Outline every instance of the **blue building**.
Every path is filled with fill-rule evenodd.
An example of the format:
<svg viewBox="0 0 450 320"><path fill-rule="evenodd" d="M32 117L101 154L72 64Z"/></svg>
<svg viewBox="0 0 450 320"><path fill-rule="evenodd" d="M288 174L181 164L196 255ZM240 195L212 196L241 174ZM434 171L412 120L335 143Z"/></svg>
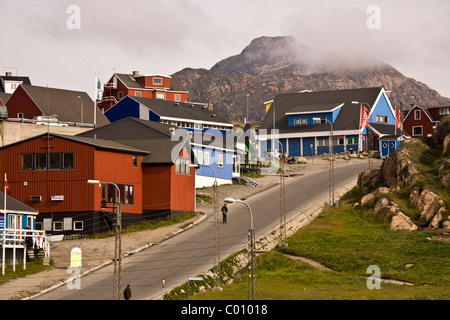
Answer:
<svg viewBox="0 0 450 320"><path fill-rule="evenodd" d="M131 96L127 96L105 112L106 116L111 123L129 117L139 118L139 119L157 122L184 129L191 133L191 146L200 166L196 171L196 188L208 186L212 186L216 178L219 184L231 184L233 179L240 179L240 164L241 154L235 150L234 145L226 145L227 135L233 135L233 124L218 113L212 110L212 106L207 104L186 102L186 103L138 97Z"/></svg>
<svg viewBox="0 0 450 320"><path fill-rule="evenodd" d="M271 130L278 130L278 135L274 141L279 141L273 149L280 149L290 156L309 156L330 153L330 136L333 135L333 153L347 152L369 151L379 151L382 157L387 156L399 145L400 137L403 132L396 128L395 109L391 104L384 88L380 87L368 88L337 90L278 94L272 101L268 102L267 112L261 124L258 138L262 151L272 149ZM368 110L368 127L361 126L362 106Z"/></svg>

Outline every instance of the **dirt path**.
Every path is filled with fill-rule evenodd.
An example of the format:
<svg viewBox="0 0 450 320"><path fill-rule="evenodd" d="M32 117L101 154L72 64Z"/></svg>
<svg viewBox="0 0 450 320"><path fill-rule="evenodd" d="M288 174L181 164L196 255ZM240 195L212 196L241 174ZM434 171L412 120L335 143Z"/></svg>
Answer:
<svg viewBox="0 0 450 320"><path fill-rule="evenodd" d="M51 243L51 258L54 262L54 266L46 271L10 281L0 286L0 300L17 299L22 299L37 294L43 290L65 282L73 274L66 272L70 262L70 251L75 247L79 247L82 251L82 274L111 262L114 255L114 237L102 239L90 239L68 240ZM213 203L197 203L197 209L198 215L190 220L172 226L162 227L157 229L126 234L122 235L122 252L126 253L131 251L144 249L192 226L207 216L213 209ZM219 206L221 206L225 197L244 198L278 184L280 179L279 175L272 175L254 179L260 186L238 185L228 185L220 186L218 192ZM288 164L286 170L288 175L299 174L306 171L319 170L327 167L329 162L316 157L313 164L309 161L305 164ZM197 193L212 196L212 188L201 188ZM335 166L348 164L348 160L337 160ZM358 159L352 160L353 161L365 161Z"/></svg>

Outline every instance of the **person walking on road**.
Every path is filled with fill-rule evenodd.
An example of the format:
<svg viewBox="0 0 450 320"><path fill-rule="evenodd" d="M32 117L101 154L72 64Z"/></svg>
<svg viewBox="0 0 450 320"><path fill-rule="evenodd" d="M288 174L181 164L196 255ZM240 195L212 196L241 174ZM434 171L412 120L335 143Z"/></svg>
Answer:
<svg viewBox="0 0 450 320"><path fill-rule="evenodd" d="M221 210L223 217L223 223L227 223L227 216L228 210L226 202L221 209Z"/></svg>
<svg viewBox="0 0 450 320"><path fill-rule="evenodd" d="M130 300L131 298L131 289L129 283L126 288L124 290L124 296L125 300Z"/></svg>

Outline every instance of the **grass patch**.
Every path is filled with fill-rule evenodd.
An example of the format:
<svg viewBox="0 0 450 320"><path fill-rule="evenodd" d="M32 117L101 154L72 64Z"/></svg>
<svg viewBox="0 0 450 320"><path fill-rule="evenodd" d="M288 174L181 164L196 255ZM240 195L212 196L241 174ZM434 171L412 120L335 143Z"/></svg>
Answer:
<svg viewBox="0 0 450 320"><path fill-rule="evenodd" d="M360 191L356 187L341 199L341 206L327 210L287 239L289 247L277 248L276 252L264 253L257 258L257 277L258 299L276 300L325 299L350 299L355 300L378 299L406 300L413 299L450 299L450 243L441 242L430 240L432 234L423 232L396 231L390 229L387 221L380 218L371 211L353 210L351 205L360 199ZM202 292L191 298L205 300L209 299L242 300L248 298L248 273L246 272L236 281L224 287L221 293ZM373 274L367 272L367 267L375 265L380 268L382 278L408 282L414 286L381 283L381 290L367 288L367 278ZM310 258L335 271L319 270L305 263L287 258L283 253ZM401 191L396 194L397 201L403 200L406 193Z"/></svg>
<svg viewBox="0 0 450 320"><path fill-rule="evenodd" d="M26 263L26 270L23 269L23 264L16 264L15 273L12 266L5 266L5 274L0 277L0 285L5 283L11 280L37 273L44 271L52 267L54 264L53 260L50 260L50 265L43 265L43 259L34 259Z"/></svg>

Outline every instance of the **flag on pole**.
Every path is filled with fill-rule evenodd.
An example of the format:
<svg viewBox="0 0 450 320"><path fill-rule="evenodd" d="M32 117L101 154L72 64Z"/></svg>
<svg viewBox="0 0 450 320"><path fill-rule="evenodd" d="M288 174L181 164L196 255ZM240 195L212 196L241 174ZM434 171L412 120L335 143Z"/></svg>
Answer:
<svg viewBox="0 0 450 320"><path fill-rule="evenodd" d="M369 113L369 109L368 109L362 105L361 104L360 121L360 128L366 128L368 127Z"/></svg>
<svg viewBox="0 0 450 320"><path fill-rule="evenodd" d="M399 129L403 129L402 118L402 113L400 108L396 108L396 127L394 128Z"/></svg>
<svg viewBox="0 0 450 320"><path fill-rule="evenodd" d="M7 181L7 176L5 172L4 176L5 182L4 181L5 195L7 190L10 194L10 191L11 193L9 185Z"/></svg>

